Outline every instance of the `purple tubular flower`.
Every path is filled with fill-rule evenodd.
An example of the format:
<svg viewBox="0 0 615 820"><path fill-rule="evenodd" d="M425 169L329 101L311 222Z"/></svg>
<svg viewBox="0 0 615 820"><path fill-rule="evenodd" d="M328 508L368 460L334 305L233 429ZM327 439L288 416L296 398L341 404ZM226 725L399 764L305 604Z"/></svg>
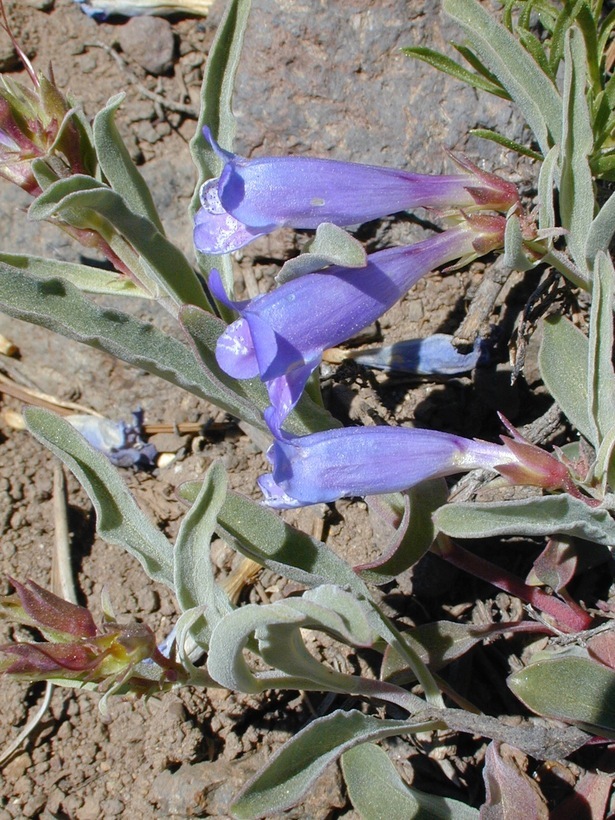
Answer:
<svg viewBox="0 0 615 820"><path fill-rule="evenodd" d="M497 469L500 465L513 464L519 460L506 446L473 440L442 432L422 429L379 427L336 429L303 437L276 439L266 455L273 466L273 473L258 478L268 506L282 509L324 502L331 502L343 497L364 496L405 490L425 480L480 468Z"/></svg>
<svg viewBox="0 0 615 820"><path fill-rule="evenodd" d="M342 226L360 224L395 212L421 207L443 209L459 208L469 211L479 208L505 212L518 202L518 194L514 185L477 168L465 160L457 160L467 173L446 176L413 174L398 169L308 157L263 157L249 160L222 149L214 140L209 129L204 127L203 134L219 157L225 161L221 176L203 183L200 194L202 206L195 218L194 240L196 248L203 253L216 254L228 253L242 247L252 240L282 226L313 229L325 221Z"/></svg>
<svg viewBox="0 0 615 820"><path fill-rule="evenodd" d="M414 339L402 341L389 346L369 349L350 355L353 360L364 366L389 372L402 372L423 375L453 376L472 370L478 365L488 364L489 358L489 349L484 339L477 339L470 353L460 353L453 344L453 337L446 334L434 334L423 339Z"/></svg>
<svg viewBox="0 0 615 820"><path fill-rule="evenodd" d="M345 341L376 320L391 307L424 275L449 261L490 251L503 243L504 217L473 215L459 225L413 245L388 249L369 255L366 268L351 269L335 266L291 280L268 293L246 302L233 302L226 296L217 271L212 271L209 283L215 297L239 312L241 318L230 325L218 340L216 355L219 366L234 378L250 378L258 375L266 384L272 406L267 412L267 422L275 435L298 400L310 375L319 364L324 350Z"/></svg>

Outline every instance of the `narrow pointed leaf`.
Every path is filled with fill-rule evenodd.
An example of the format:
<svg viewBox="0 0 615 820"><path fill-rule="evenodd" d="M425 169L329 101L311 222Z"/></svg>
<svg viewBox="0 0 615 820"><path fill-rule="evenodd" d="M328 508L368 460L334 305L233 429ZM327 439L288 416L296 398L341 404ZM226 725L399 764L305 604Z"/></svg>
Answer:
<svg viewBox="0 0 615 820"><path fill-rule="evenodd" d="M177 599L182 611L198 607L203 607L205 624L202 619L193 624L190 631L196 643L206 650L214 626L224 615L233 610L228 597L219 585L215 582L210 552L211 542L217 522L217 516L225 500L227 488L226 473L221 463L217 461L207 471L197 498L183 519L176 540L173 553L174 565L174 586Z"/></svg>
<svg viewBox="0 0 615 820"><path fill-rule="evenodd" d="M105 270L98 267L26 255L0 253L0 261L43 280L62 279L71 283L80 290L89 293L150 298L150 295L125 276L114 271Z"/></svg>
<svg viewBox="0 0 615 820"><path fill-rule="evenodd" d="M542 160L542 154L536 151L490 129L478 128L470 129L470 132L473 136L489 140L521 155L537 160Z"/></svg>
<svg viewBox="0 0 615 820"><path fill-rule="evenodd" d="M565 494L516 501L493 503L469 503L449 504L436 511L434 518L436 526L445 533L456 538L481 538L502 535L524 535L533 536L559 534L578 537L607 547L615 543L615 522L606 510L591 508L582 501Z"/></svg>
<svg viewBox="0 0 615 820"><path fill-rule="evenodd" d="M93 126L93 137L99 163L104 174L112 188L123 197L128 206L133 212L146 218L152 222L161 234L165 233L150 191L141 174L132 160L115 123L115 114L125 98L123 91L109 100L104 108L95 115Z"/></svg>
<svg viewBox="0 0 615 820"><path fill-rule="evenodd" d="M513 35L492 16L489 11L476 0L445 0L444 9L463 29L470 44L487 68L494 74L524 115L540 146L543 155L561 139L562 106L559 93L549 78L532 59L528 59L528 53Z"/></svg>
<svg viewBox="0 0 615 820"><path fill-rule="evenodd" d="M316 719L286 744L256 776L249 782L231 808L234 816L243 820L268 816L291 807L297 803L327 767L333 764L342 753L364 742L420 731L425 725L414 725L410 722L378 719L355 711L347 712L337 711L327 717Z"/></svg>
<svg viewBox="0 0 615 820"><path fill-rule="evenodd" d="M199 194L202 184L207 180L218 176L222 168L222 163L202 134L203 125L208 125L218 143L226 150L233 150L236 127L232 107L232 98L236 74L241 56L242 46L250 12L251 0L230 0L208 54L201 92L201 109L194 136L190 143L192 158L198 173L197 185L190 207L191 220L200 206ZM219 270L228 293L232 291L233 275L230 256L214 257L197 253L200 270L207 274L213 266Z"/></svg>
<svg viewBox="0 0 615 820"><path fill-rule="evenodd" d="M497 84L477 73L468 70L455 61L445 55L426 47L406 47L401 50L407 55L419 59L444 73L448 74L470 86L494 95L508 99L508 94Z"/></svg>
<svg viewBox="0 0 615 820"><path fill-rule="evenodd" d="M28 428L36 438L64 462L84 487L96 510L98 533L106 542L120 546L139 560L149 577L173 588L173 561L172 546L163 534L139 508L118 473L105 456L94 449L69 422L46 410L31 407L24 410L24 416Z"/></svg>
<svg viewBox="0 0 615 820"><path fill-rule="evenodd" d="M370 598L366 587L347 563L323 543L288 524L275 512L240 494L229 491L218 515L218 532L232 547L245 556L282 575L310 587L328 583L334 583L353 591L360 597ZM197 496L201 482L187 482L179 488L180 497L191 504Z"/></svg>
<svg viewBox="0 0 615 820"><path fill-rule="evenodd" d="M43 281L20 270L0 262L0 309L9 315L44 327L97 349L103 350L120 359L142 369L209 401L236 417L244 417L250 407L238 396L223 390L203 371L189 347L148 323L142 322L121 311L99 307L89 300L76 288L68 282L58 279ZM264 427L260 414L253 414L252 423Z"/></svg>
<svg viewBox="0 0 615 820"><path fill-rule="evenodd" d="M585 248L594 214L595 205L592 175L588 159L593 149L594 137L586 98L587 58L583 37L577 28L568 30L565 41L562 141L560 156L560 190L559 203L561 224L567 230L566 241L574 260L581 270L585 272Z"/></svg>
<svg viewBox="0 0 615 820"><path fill-rule="evenodd" d="M589 410L589 388L587 366L589 358L589 342L586 336L562 315L550 317L543 324L544 333L539 355L539 365L542 378L547 388L568 419L583 437L598 447L598 438L595 424Z"/></svg>
<svg viewBox="0 0 615 820"><path fill-rule="evenodd" d="M557 165L559 154L559 146L554 146L545 157L541 167L538 182L539 222L539 229L543 230L547 230L555 227L556 223L554 201L554 191L556 176L558 172Z"/></svg>
<svg viewBox="0 0 615 820"><path fill-rule="evenodd" d="M610 432L615 428L615 373L613 367L613 316L615 277L615 271L610 259L601 251L596 258L594 274L590 320L589 354L587 367L590 378L589 412L593 417L598 434L597 443L602 445ZM608 461L608 456L599 453L602 457L598 470L604 470ZM601 478L600 471L596 477Z"/></svg>
<svg viewBox="0 0 615 820"><path fill-rule="evenodd" d="M592 266L598 251L608 252L610 245L615 234L615 193L613 193L602 207L592 222L587 237L585 252L586 259L588 264Z"/></svg>
<svg viewBox="0 0 615 820"><path fill-rule="evenodd" d="M223 164L202 134L203 125L207 125L218 143L226 150L232 151L236 129L235 118L232 111L232 99L236 74L239 65L245 32L248 22L251 4L250 0L232 0L228 3L224 17L218 27L214 41L209 50L201 92L201 107L195 133L190 145L193 160L199 174L196 191L191 208L192 216L200 206L198 191L205 180L218 176Z"/></svg>
<svg viewBox="0 0 615 820"><path fill-rule="evenodd" d="M95 226L104 231L111 247L115 245L114 238L117 234L121 235L146 263L148 277L178 305L191 304L210 310L203 288L191 266L178 248L167 239L150 220L132 211L118 193L86 177L73 176L66 180L62 179L52 185L34 201L29 210L29 216L35 220L45 220L55 217L60 217L76 228L89 229Z"/></svg>

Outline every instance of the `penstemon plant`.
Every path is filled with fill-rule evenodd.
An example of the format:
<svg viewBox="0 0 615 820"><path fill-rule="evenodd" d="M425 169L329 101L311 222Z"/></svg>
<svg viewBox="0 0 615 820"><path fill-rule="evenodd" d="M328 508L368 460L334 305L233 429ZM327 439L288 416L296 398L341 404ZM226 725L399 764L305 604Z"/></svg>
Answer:
<svg viewBox="0 0 615 820"><path fill-rule="evenodd" d="M0 599L0 615L39 630L45 641L0 646L0 671L15 678L102 689L105 695L150 695L177 686L222 687L248 693L285 689L342 693L370 706L340 709L310 722L247 784L230 809L235 817L265 817L296 805L329 764L340 758L350 800L361 816L479 817L478 809L457 800L427 794L407 785L377 742L390 737L449 729L491 739L486 755L484 816L505 816L506 802L516 801L525 776L507 758L502 743L540 759L564 757L593 739L614 737L612 636L599 612L582 607L567 591L575 570L568 559L573 538L577 555L615 545L615 374L612 363L615 272L608 249L615 231L615 194L604 200L602 187L615 176L615 88L609 55L615 11L604 15L601 2L507 1L499 19L476 0L444 0L445 11L461 26L466 42L456 47L471 69L428 49L408 48L408 54L519 106L532 133L532 145L515 144L503 134L482 131L480 135L536 160L537 208L525 210L514 185L457 157L458 174L437 176L309 157L242 158L233 152L232 92L251 3L231 0L208 58L199 123L190 149L200 178L191 207L198 271L166 236L152 196L121 139L114 120L123 96L114 97L91 121L49 79L29 68L30 87L5 80L0 92L0 173L33 196L28 217L51 222L108 258L112 271L25 255L0 254L0 306L3 311L110 353L212 403L244 422L259 443L266 439L271 472L260 478L261 503L229 489L223 465L216 462L200 480L177 488L187 509L173 545L142 513L110 460L91 443L88 430L34 406L23 413L30 432L70 468L93 500L100 536L137 557L148 576L172 589L181 613L172 635L159 647L147 625L118 623L108 605L103 622L31 582L14 580L15 593ZM458 266L496 251L510 270L553 269L590 298L587 336L562 313L545 318L539 368L544 384L578 436L551 453L501 419L506 432L498 443L403 426L345 427L327 410L315 375L328 349L345 342L382 315L431 270L454 263ZM419 562L429 552L522 599L534 617L489 627L443 620L402 631L378 604L373 590ZM481 713L437 674L479 642L507 632L541 633L549 638L545 649L508 677L507 686L526 708L545 719L541 727L523 719L516 725ZM276 510L359 496L387 523L390 538L372 563L354 568L325 544L285 522ZM241 303L234 298L231 252L281 226L317 230L307 253L286 263L270 292ZM271 603L236 605L215 576L209 546L215 534L242 555L307 588L302 594ZM343 228L419 206L443 216L444 230L420 242L368 254ZM494 539L506 535L549 539L527 583L459 544L457 539ZM320 632L349 647L373 650L379 659L374 677L349 674L316 659L307 648L306 630ZM493 483L537 488L514 501L453 501L445 477L478 470L499 478ZM176 321L184 336L173 338L121 308L102 309L88 294L156 299ZM439 335L420 354L420 373L447 373L473 365ZM371 352L372 366L390 368L412 348ZM538 817L545 807L531 789L521 810Z"/></svg>

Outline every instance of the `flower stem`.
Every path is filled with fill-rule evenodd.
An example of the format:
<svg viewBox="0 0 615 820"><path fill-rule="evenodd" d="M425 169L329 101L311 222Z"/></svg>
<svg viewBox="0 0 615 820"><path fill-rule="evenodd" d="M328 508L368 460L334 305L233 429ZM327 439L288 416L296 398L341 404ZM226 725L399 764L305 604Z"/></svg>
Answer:
<svg viewBox="0 0 615 820"><path fill-rule="evenodd" d="M579 632L590 628L593 619L580 607L572 603L566 603L538 588L530 586L514 575L465 549L447 536L440 534L432 546L431 551L455 566L501 589L530 604L551 617L559 630L566 632Z"/></svg>

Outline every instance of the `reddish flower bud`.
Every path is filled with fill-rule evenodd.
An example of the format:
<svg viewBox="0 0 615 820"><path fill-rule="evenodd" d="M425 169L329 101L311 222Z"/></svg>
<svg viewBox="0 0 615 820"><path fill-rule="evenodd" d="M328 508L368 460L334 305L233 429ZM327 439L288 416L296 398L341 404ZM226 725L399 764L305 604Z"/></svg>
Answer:
<svg viewBox="0 0 615 820"><path fill-rule="evenodd" d="M48 640L44 642L25 642L0 645L0 672L23 680L71 680L117 685L130 681L130 689L140 694L147 693L185 678L185 671L176 662L162 655L157 647L154 633L147 625L136 623L120 624L110 619L98 627L88 609L68 602L30 581L23 585L12 580L17 593L0 597L0 615L22 624L38 628ZM161 667L159 680L146 679L138 674L137 665L144 661L150 661Z"/></svg>

